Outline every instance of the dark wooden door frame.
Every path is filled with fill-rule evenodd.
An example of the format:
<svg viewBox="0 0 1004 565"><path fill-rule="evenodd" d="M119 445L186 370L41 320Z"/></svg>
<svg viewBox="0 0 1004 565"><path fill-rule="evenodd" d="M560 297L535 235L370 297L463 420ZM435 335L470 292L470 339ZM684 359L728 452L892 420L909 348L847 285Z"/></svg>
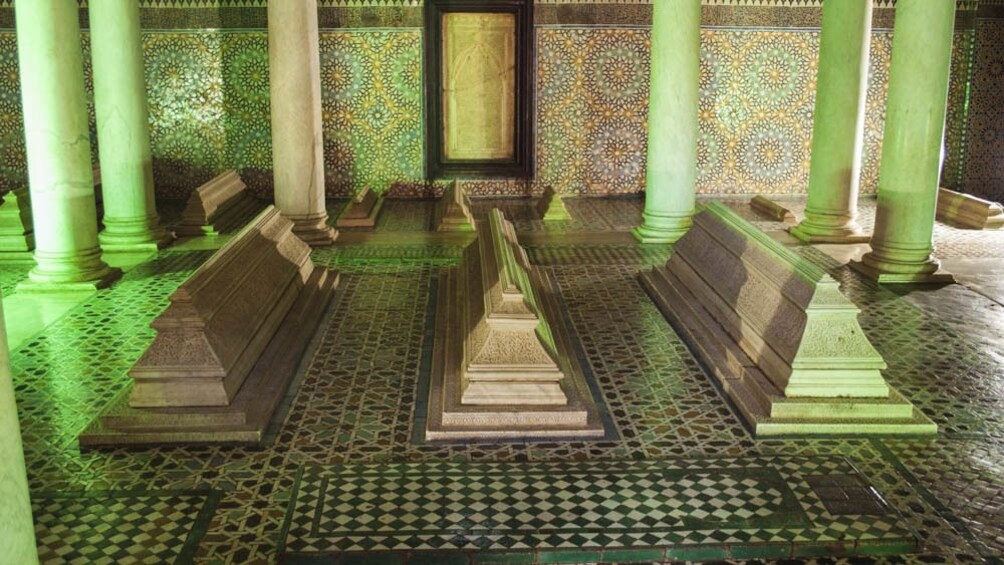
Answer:
<svg viewBox="0 0 1004 565"><path fill-rule="evenodd" d="M533 0L425 0L425 58L427 173L430 179L457 177L491 177L532 178L534 171L534 154L535 122L534 113L535 65L533 27ZM514 137L514 158L505 160L446 160L443 154L442 101L442 15L448 12L513 13L516 18L516 51Z"/></svg>

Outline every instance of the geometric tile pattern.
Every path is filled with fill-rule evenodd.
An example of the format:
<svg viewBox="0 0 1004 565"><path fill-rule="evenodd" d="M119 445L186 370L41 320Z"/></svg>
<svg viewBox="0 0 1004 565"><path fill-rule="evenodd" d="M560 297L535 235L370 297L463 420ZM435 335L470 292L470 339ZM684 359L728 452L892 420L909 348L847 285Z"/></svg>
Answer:
<svg viewBox="0 0 1004 565"><path fill-rule="evenodd" d="M164 252L156 259L131 271L110 291L98 293L38 334L27 339L22 346L12 352L10 361L18 394L33 401L19 404L25 448L28 455L29 480L35 485L44 485L63 465L78 470L77 435L95 415L129 383L128 371L153 339L155 332L147 326L166 305L166 297L209 255L209 251L194 252Z"/></svg>
<svg viewBox="0 0 1004 565"><path fill-rule="evenodd" d="M5 297L13 292L18 284L27 278L29 272L34 266L34 262L29 259L21 261L14 261L6 260L0 261L0 297Z"/></svg>
<svg viewBox="0 0 1004 565"><path fill-rule="evenodd" d="M916 479L943 507L965 509L958 513L958 519L976 536L976 543L987 546L986 554L1004 553L1004 497L1001 487L1001 478L998 470L1004 465L1004 453L1000 448L1000 444L980 439L947 442L931 441L889 442L889 448Z"/></svg>
<svg viewBox="0 0 1004 565"><path fill-rule="evenodd" d="M913 536L894 512L829 514L812 488L806 488L805 475L862 478L840 472L854 470L844 460L751 458L739 460L706 459L633 462L494 464L417 463L413 464L355 465L305 468L297 483L288 516L289 527L285 550L292 553L452 549L536 549L682 546L715 543L827 543L865 540L913 544Z"/></svg>
<svg viewBox="0 0 1004 565"><path fill-rule="evenodd" d="M214 493L141 491L135 492L90 492L37 493L31 497L36 525L36 538L40 548L39 557L42 563L106 564L190 563L219 497Z"/></svg>
<svg viewBox="0 0 1004 565"><path fill-rule="evenodd" d="M641 213L640 199L603 199L568 204L575 221L544 226L532 219L528 201L506 201L519 218L520 230L553 235L553 244L539 238L528 254L552 275L576 338L618 435L602 441L432 445L413 442L413 423L436 297L434 283L442 268L459 260L460 248L419 239L414 229L431 221L431 202L389 202L381 218L385 238L399 228L400 244L339 244L312 252L317 264L334 266L343 276L328 316L317 333L317 350L290 391L287 410L277 416L274 442L262 448L168 447L139 450L79 451L74 437L128 381L127 372L154 335L148 325L166 305L169 293L208 256L208 251L167 251L130 272L110 289L100 291L11 354L32 492L37 496L61 492L218 491L221 499L194 554L197 562L274 562L299 471L327 473L341 465L420 463L619 464L714 458L740 463L760 458L775 466L787 460L847 462L823 471L801 465L792 471L809 476L859 473L925 542L918 556L892 562L969 563L999 555L1002 467L1004 357L997 353L1004 313L987 310L988 300L961 286L944 295L881 289L806 247L799 251L836 275L850 298L862 309L861 327L888 361L888 380L938 423L943 433L931 441L845 438L753 441L735 413L636 281L637 268L660 261L670 247L656 246L561 244L562 231L609 231ZM937 226L935 235L941 256L957 251L985 257L1004 257L998 235ZM816 500L809 483L786 482L800 500ZM875 201L862 201L862 224L871 225ZM975 307L985 315L977 325L957 313ZM822 499L805 514L824 515ZM734 201L737 210L752 216L746 202ZM779 224L757 219L759 225L774 230ZM158 532L174 528L161 521Z"/></svg>
<svg viewBox="0 0 1004 565"><path fill-rule="evenodd" d="M942 187L965 192L964 179L966 164L966 138L969 126L969 115L973 109L969 106L974 68L975 42L975 13L967 12L957 12L956 32L953 39L953 44L944 143L945 155L942 172Z"/></svg>
<svg viewBox="0 0 1004 565"><path fill-rule="evenodd" d="M742 193L802 194L807 187L819 35L814 31L707 29L702 31L698 192L711 194ZM650 44L648 30L558 27L538 29L538 182L555 187L559 192L581 194L618 194L639 192L644 189ZM866 157L862 172L862 190L867 193L876 191L884 114L885 91L891 54L891 33L881 31L873 33L866 127Z"/></svg>
<svg viewBox="0 0 1004 565"><path fill-rule="evenodd" d="M969 128L967 139L964 186L966 191L996 201L1004 201L1004 122L1000 110L1000 102L1004 97L1004 56L1000 48L1004 38L1004 19L980 19L976 23L974 64L969 107Z"/></svg>
<svg viewBox="0 0 1004 565"><path fill-rule="evenodd" d="M183 199L193 189L227 168L237 168L253 193L264 195L271 191L271 143L269 113L269 76L267 54L267 34L260 32L223 32L206 30L165 33L146 33L143 37L145 55L155 179L158 192L164 198Z"/></svg>
<svg viewBox="0 0 1004 565"><path fill-rule="evenodd" d="M382 193L396 184L424 184L425 172L423 100L422 32L414 29L322 33L320 41L321 59L322 111L325 133L326 190L330 196L351 195L365 186Z"/></svg>
<svg viewBox="0 0 1004 565"><path fill-rule="evenodd" d="M143 35L156 185L160 197L183 199L192 189L226 168L237 168L255 195L268 196L272 190L267 48L265 29L148 30ZM699 164L698 192L804 194L807 185L819 33L811 29L767 29L711 27L702 30ZM536 191L546 185L566 194L632 194L644 189L650 35L644 27L542 26L537 29ZM329 196L348 196L367 184L379 193L392 188L399 197L427 195L425 177L422 30L411 27L325 30L320 35L326 186ZM15 35L11 30L0 32L0 178L5 186L25 183L25 167ZM886 85L891 54L891 32L877 29L872 39L862 190L870 194L877 189ZM950 168L956 168L966 81L957 60L952 89L953 116L948 135ZM487 181L472 192L488 195L509 194L513 183ZM984 56L974 75L991 86L997 75L993 61ZM993 129L973 117L970 126L974 134L993 146ZM995 101L996 89L975 89L973 108L985 107L976 99ZM956 52L968 49L970 31L956 37ZM1000 160L975 158L966 160L971 168ZM983 43L992 41L992 25L982 25ZM85 53L85 74L90 85L89 53Z"/></svg>

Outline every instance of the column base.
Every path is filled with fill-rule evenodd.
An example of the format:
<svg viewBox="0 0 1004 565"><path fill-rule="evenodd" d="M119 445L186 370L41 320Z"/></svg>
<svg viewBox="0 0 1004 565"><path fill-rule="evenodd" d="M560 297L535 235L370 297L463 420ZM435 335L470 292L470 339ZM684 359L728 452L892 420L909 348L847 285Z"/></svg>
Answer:
<svg viewBox="0 0 1004 565"><path fill-rule="evenodd" d="M123 276L121 269L108 267L94 277L83 280L60 280L55 278L36 274L35 270L29 274L29 278L16 286L16 292L29 294L40 293L56 293L89 292L106 288Z"/></svg>
<svg viewBox="0 0 1004 565"><path fill-rule="evenodd" d="M322 247L330 245L338 238L339 232L331 226L327 224L327 216L325 213L322 217L304 218L300 218L285 216L295 223L292 232L296 235L303 241L312 247Z"/></svg>
<svg viewBox="0 0 1004 565"><path fill-rule="evenodd" d="M632 234L639 243L646 244L674 243L687 233L692 224L688 216L686 223L676 227L653 227L643 224L631 230Z"/></svg>
<svg viewBox="0 0 1004 565"><path fill-rule="evenodd" d="M803 225L804 223L786 229L788 233L800 241L809 244L817 243L848 244L867 243L871 241L871 235L863 232L858 226L828 229L810 228Z"/></svg>
<svg viewBox="0 0 1004 565"><path fill-rule="evenodd" d="M940 268L940 264L935 260L935 270L931 273L929 265L920 266L917 271L911 272L904 270L897 272L885 271L866 262L867 255L860 261L852 261L848 263L852 269L881 284L952 284L956 282L952 274Z"/></svg>
<svg viewBox="0 0 1004 565"><path fill-rule="evenodd" d="M107 252L155 252L168 246L174 241L175 237L174 233L161 229L151 232L139 234L121 234L109 233L107 229L99 234L99 241L103 250Z"/></svg>

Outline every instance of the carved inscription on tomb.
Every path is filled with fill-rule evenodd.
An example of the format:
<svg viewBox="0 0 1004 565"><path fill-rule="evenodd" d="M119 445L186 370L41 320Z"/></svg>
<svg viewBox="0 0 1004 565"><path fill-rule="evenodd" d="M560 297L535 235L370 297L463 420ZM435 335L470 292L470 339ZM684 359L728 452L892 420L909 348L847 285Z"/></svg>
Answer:
<svg viewBox="0 0 1004 565"><path fill-rule="evenodd" d="M516 16L510 13L483 13L451 12L443 15L443 85L444 131L443 151L445 158L453 160L483 160L510 159L514 157L515 73Z"/></svg>

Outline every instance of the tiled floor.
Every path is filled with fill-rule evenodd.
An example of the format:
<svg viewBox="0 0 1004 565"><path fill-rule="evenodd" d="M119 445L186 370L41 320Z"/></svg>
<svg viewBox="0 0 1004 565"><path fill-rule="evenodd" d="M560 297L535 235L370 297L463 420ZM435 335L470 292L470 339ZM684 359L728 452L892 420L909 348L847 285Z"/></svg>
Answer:
<svg viewBox="0 0 1004 565"><path fill-rule="evenodd" d="M477 215L500 204L532 245L528 255L553 275L619 440L490 444L428 444L414 441L412 421L431 337L429 333L438 270L459 260L461 247L414 237L430 223L431 203L391 201L380 220L378 233L388 236L377 245L355 238L313 255L344 275L331 311L318 335L319 348L290 392L287 411L275 423L273 443L261 449L204 447L79 452L74 437L129 381L127 372L154 335L147 325L166 304L166 296L211 253L191 245L172 248L127 273L113 288L97 293L11 353L42 556L48 562L273 562L284 553L389 548L391 552L330 557L344 563L466 563L470 560L608 561L777 556L815 549L804 533L851 528L869 551L903 551L902 529L922 539L918 554L900 557L859 557L839 562L999 562L1004 546L1004 307L992 297L959 285L935 290L878 288L811 246L798 250L832 272L862 311L862 327L890 365L886 378L942 427L937 440L844 438L754 441L636 281L637 269L664 261L669 250L608 236L639 221L641 200L569 200L573 222L543 226L527 201L475 202ZM1004 260L1004 233L967 232L938 225L935 238L942 258L998 262ZM398 537L391 546L384 534L413 527L427 504L442 504L454 492L464 512L434 507L421 534ZM592 473L619 473L625 481L612 491L592 474L587 485L568 481ZM0 287L6 295L27 270L0 265ZM447 539L446 548L486 547L485 553L427 553L434 539ZM777 231L783 225L757 218L741 200L732 204L764 229ZM685 514L706 516L686 527L666 527L684 518L674 504L692 505ZM873 513L841 515L843 494ZM526 495L543 502L533 517L519 514ZM596 537L614 533L644 541L596 544ZM491 492L493 514L476 512L479 498ZM538 511L574 499L577 512ZM585 523L578 509L609 501ZM660 532L639 531L658 511ZM662 480L656 499L638 486ZM864 201L862 222L871 223L874 202ZM690 469L706 482L697 491L692 488ZM605 238L573 237L576 232L607 232ZM567 540L581 547L606 549L570 553ZM505 553L491 535L512 544ZM525 478L547 472L545 483Z"/></svg>

